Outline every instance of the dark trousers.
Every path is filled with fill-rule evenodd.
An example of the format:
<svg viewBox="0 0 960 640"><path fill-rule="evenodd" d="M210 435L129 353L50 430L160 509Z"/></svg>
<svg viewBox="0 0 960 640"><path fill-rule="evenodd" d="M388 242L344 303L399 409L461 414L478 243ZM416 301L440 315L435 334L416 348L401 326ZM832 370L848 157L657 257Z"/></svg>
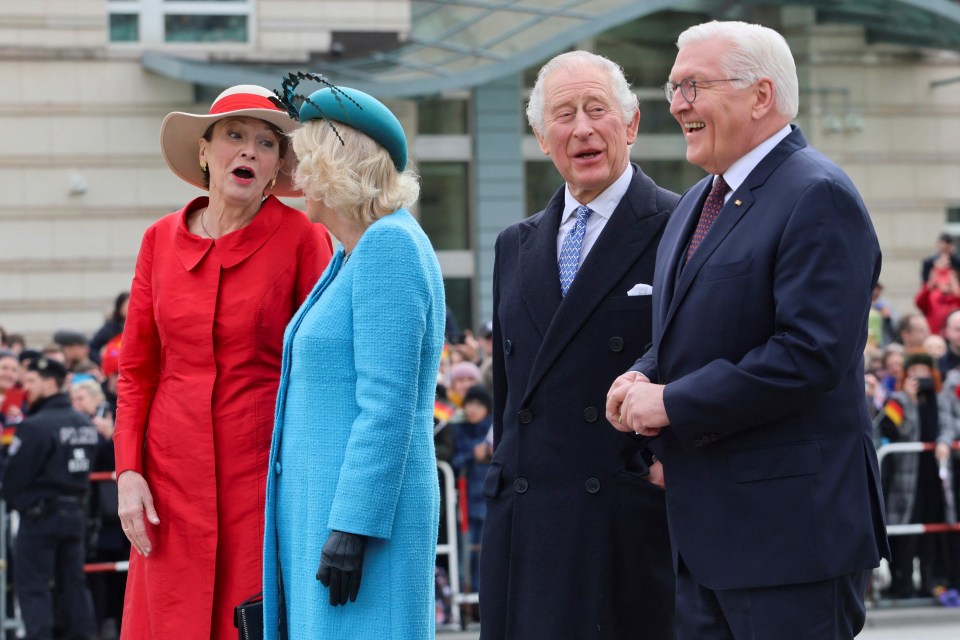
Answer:
<svg viewBox="0 0 960 640"><path fill-rule="evenodd" d="M851 640L863 627L865 620L864 596L871 574L869 570L820 582L747 589L711 590L698 583L681 561L677 579L677 608L676 612L677 640Z"/></svg>
<svg viewBox="0 0 960 640"><path fill-rule="evenodd" d="M62 599L60 609L71 638L86 640L93 637L95 629L92 601L83 570L84 556L85 515L80 503L54 502L40 513L22 513L16 544L16 574L14 578L16 592L25 626L28 640L50 640L53 636L54 608L53 597L54 591Z"/></svg>

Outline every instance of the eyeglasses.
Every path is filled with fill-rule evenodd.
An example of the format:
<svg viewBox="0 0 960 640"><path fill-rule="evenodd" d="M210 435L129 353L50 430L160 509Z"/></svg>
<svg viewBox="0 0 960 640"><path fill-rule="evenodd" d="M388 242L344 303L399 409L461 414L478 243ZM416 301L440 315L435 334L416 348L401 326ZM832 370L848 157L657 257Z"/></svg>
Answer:
<svg viewBox="0 0 960 640"><path fill-rule="evenodd" d="M672 102L676 91L679 89L682 96L687 102L692 104L696 99L698 86L702 86L710 83L719 82L730 82L743 80L740 78L736 78L709 80L695 80L686 78L677 83L668 81L663 86L665 96L668 102Z"/></svg>

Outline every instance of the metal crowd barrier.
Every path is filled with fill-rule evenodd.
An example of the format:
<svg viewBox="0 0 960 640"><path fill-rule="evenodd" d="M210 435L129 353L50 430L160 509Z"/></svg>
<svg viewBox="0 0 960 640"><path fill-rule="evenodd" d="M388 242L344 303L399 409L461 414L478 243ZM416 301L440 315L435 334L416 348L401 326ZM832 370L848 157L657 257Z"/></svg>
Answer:
<svg viewBox="0 0 960 640"><path fill-rule="evenodd" d="M947 521L942 523L924 523L893 525L887 525L887 536L920 535L951 532L960 532L960 525L957 521L956 504L950 462L956 456L952 455L950 460L940 466L940 477L943 484L945 499L945 516ZM893 454L934 452L936 448L936 443L917 442L884 444L877 449L878 466L882 471L882 464L887 457ZM877 568L874 572L872 583L873 587L870 599L874 606L880 606L881 569ZM953 455L960 450L960 442L953 442L950 446ZM930 599L925 598L920 600L926 601Z"/></svg>
<svg viewBox="0 0 960 640"><path fill-rule="evenodd" d="M449 582L451 589L451 618L449 626L461 628L461 606L465 604L476 604L480 601L477 593L461 593L460 576L460 560L457 539L458 527L457 523L458 503L455 476L452 468L446 461L436 461L443 485L441 500L445 502L443 511L446 522L446 540L437 542L437 556L447 555L449 564ZM7 595L10 585L8 571L8 533L11 525L5 501L0 500L0 587L4 588L0 596L0 627L1 631L14 630L21 636L24 631L23 623L18 610L14 609L12 617L8 617ZM130 566L127 561L116 562L88 563L83 566L86 573L118 572L126 572ZM90 474L91 482L116 480L116 472L94 472Z"/></svg>

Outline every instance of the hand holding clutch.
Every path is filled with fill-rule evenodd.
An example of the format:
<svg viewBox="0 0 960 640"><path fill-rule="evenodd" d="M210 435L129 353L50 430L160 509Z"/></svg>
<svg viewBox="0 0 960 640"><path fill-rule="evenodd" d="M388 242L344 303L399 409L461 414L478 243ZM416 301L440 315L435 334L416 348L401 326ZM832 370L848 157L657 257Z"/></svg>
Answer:
<svg viewBox="0 0 960 640"><path fill-rule="evenodd" d="M325 587L329 587L329 601L332 606L345 605L349 599L350 603L356 601L361 581L363 561L367 537L362 535L333 530L322 548L320 564L316 577Z"/></svg>

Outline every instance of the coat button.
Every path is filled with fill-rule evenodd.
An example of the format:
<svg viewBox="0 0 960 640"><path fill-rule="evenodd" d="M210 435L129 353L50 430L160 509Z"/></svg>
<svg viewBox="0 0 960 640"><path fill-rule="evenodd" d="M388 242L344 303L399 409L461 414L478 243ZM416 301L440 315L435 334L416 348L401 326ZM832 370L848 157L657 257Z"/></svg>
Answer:
<svg viewBox="0 0 960 640"><path fill-rule="evenodd" d="M696 447L702 447L704 443L704 441L700 438L698 438L693 441L693 445Z"/></svg>
<svg viewBox="0 0 960 640"><path fill-rule="evenodd" d="M506 354L509 355L512 353L512 348L513 348L511 340L510 341L509 339L505 341L504 348Z"/></svg>
<svg viewBox="0 0 960 640"><path fill-rule="evenodd" d="M529 424L533 419L533 413L528 409L522 409L518 414L518 419L521 424Z"/></svg>
<svg viewBox="0 0 960 640"><path fill-rule="evenodd" d="M598 417L598 412L596 408L591 406L586 408L583 413L583 417L585 421L592 423L597 421Z"/></svg>
<svg viewBox="0 0 960 640"><path fill-rule="evenodd" d="M711 442L715 442L718 438L719 437L718 434L714 433L708 436L709 441Z"/></svg>
<svg viewBox="0 0 960 640"><path fill-rule="evenodd" d="M276 475L280 475L281 473L282 467L281 469L281 464L278 460L275 464L275 471Z"/></svg>
<svg viewBox="0 0 960 640"><path fill-rule="evenodd" d="M624 342L622 338L618 337L614 337L609 340L609 346L610 350L614 352L618 352L622 351L624 346Z"/></svg>
<svg viewBox="0 0 960 640"><path fill-rule="evenodd" d="M588 493L595 494L599 492L600 488L600 481L596 478L590 478L585 482L585 487Z"/></svg>
<svg viewBox="0 0 960 640"><path fill-rule="evenodd" d="M522 494L526 492L529 488L528 481L523 478L517 478L514 483L514 488L517 493Z"/></svg>

